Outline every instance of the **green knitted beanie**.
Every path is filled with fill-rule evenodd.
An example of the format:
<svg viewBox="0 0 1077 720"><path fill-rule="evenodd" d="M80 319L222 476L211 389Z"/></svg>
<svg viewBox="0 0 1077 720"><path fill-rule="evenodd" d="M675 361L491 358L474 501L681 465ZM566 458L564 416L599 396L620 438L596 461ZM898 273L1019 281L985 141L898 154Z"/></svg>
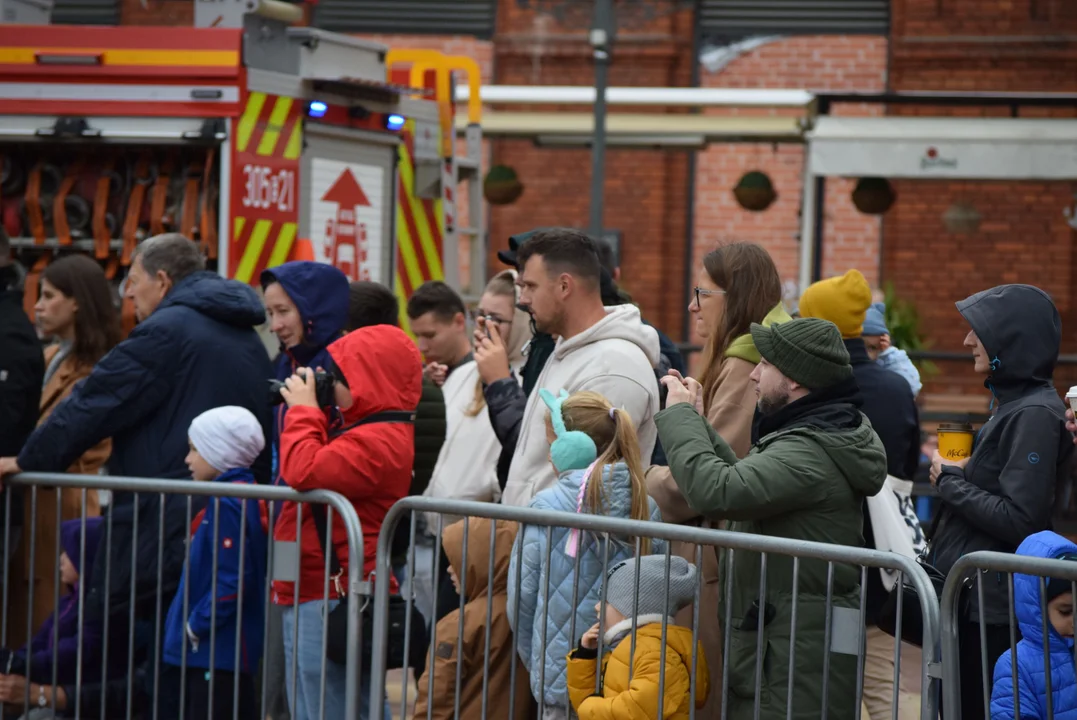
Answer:
<svg viewBox="0 0 1077 720"><path fill-rule="evenodd" d="M817 390L826 388L853 377L849 354L845 346L840 332L835 324L829 321L816 318L801 318L768 327L753 323L751 327L752 339L761 356L778 369L783 375L808 389Z"/></svg>

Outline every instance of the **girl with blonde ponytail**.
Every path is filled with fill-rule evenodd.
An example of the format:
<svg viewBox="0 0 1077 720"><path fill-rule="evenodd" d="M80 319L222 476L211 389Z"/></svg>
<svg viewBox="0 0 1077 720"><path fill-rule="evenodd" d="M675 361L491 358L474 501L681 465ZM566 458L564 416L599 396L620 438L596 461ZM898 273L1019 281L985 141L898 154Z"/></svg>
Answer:
<svg viewBox="0 0 1077 720"><path fill-rule="evenodd" d="M637 537L610 537L606 562L606 544L601 536L555 527L548 536L546 527L526 526L518 536L510 562L508 615L520 622L514 629L518 652L530 670L532 693L545 709L544 718L567 717L566 658L581 633L595 623L595 605L602 600L603 569L635 556ZM537 494L528 506L532 508L661 522L658 506L647 496L643 462L635 428L628 411L614 407L603 395L588 391L556 396L544 389L539 394L547 406L546 429L550 447L550 459L559 476L558 484ZM665 551L665 543L642 536L637 540L642 554ZM550 607L543 607L548 595Z"/></svg>

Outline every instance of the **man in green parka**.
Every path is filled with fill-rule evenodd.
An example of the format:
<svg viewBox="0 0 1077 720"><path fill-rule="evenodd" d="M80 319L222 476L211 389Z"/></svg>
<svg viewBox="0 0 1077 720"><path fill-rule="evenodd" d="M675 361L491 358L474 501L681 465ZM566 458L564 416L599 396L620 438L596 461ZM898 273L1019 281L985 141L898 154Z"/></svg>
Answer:
<svg viewBox="0 0 1077 720"><path fill-rule="evenodd" d="M733 531L862 547L863 500L882 489L887 470L885 449L860 408L860 395L839 330L829 321L806 317L770 327L753 324L750 332L762 359L750 377L756 384L760 415L759 440L740 462L697 409L698 382L665 377L669 392L666 408L655 419L674 479L692 508L712 520L731 520ZM731 566L722 554L722 600L732 572L731 627L723 629L730 641L728 698L730 719L752 718L754 702L760 704L762 719L785 719L789 684L792 680L792 717L805 720L823 716L824 684L830 720L853 718L858 707L855 654L863 624L859 616L860 568L834 564L832 592L833 607L828 682L824 683L828 563L801 559L798 572L794 669L789 673L793 602L793 559L779 554L767 556L764 598L760 598L761 555L753 552L736 552ZM756 688L757 644L761 635L763 651L758 697Z"/></svg>

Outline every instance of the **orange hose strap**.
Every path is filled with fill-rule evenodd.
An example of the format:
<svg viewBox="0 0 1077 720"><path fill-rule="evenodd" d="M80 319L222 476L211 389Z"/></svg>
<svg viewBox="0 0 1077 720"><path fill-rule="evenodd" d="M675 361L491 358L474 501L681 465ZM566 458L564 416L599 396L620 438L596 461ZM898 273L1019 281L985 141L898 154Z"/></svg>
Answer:
<svg viewBox="0 0 1077 720"><path fill-rule="evenodd" d="M122 233L123 243L120 263L126 267L130 264L131 256L137 243L137 233L147 186L149 182L149 158L144 154L136 163L135 172L135 181L130 193Z"/></svg>
<svg viewBox="0 0 1077 720"><path fill-rule="evenodd" d="M46 240L45 226L40 201L41 178L43 163L38 162L29 174L25 196L25 204L29 225L36 245L44 245Z"/></svg>
<svg viewBox="0 0 1077 720"><path fill-rule="evenodd" d="M82 164L81 160L70 163L63 180L53 201L53 221L54 231L60 245L71 245L72 239L66 212L65 200L78 178Z"/></svg>
<svg viewBox="0 0 1077 720"><path fill-rule="evenodd" d="M189 164L186 169L186 177L182 213L180 225L180 233L188 239L193 239L193 233L196 225L199 202L199 184L203 169L201 163L194 161Z"/></svg>
<svg viewBox="0 0 1077 720"><path fill-rule="evenodd" d="M104 271L106 279L110 281L114 279L119 267L119 258L115 255L113 255L108 258Z"/></svg>
<svg viewBox="0 0 1077 720"><path fill-rule="evenodd" d="M102 260L109 258L111 234L107 225L106 218L111 182L110 174L114 166L114 160L108 159L101 168L101 175L97 181L93 207L92 228L95 243L94 248L95 259Z"/></svg>
<svg viewBox="0 0 1077 720"><path fill-rule="evenodd" d="M218 251L216 227L217 223L215 210L211 201L211 176L214 160L214 148L208 150L203 172L200 220L200 240L203 250L209 259L216 259Z"/></svg>
<svg viewBox="0 0 1077 720"><path fill-rule="evenodd" d="M150 223L150 235L155 236L165 232L164 220L169 186L171 180L170 176L174 165L174 160L170 157L164 161L160 168L151 198Z"/></svg>

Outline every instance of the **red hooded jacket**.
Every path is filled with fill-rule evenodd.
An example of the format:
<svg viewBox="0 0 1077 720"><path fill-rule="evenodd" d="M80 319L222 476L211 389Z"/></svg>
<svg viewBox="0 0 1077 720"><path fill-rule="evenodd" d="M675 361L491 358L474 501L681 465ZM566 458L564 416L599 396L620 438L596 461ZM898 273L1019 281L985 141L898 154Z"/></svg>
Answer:
<svg viewBox="0 0 1077 720"><path fill-rule="evenodd" d="M288 410L280 440L281 478L296 491L321 489L336 491L350 500L358 514L364 535L364 578L375 569L377 541L383 519L393 504L409 493L414 455L414 426L400 423L373 423L356 427L335 438L330 438L330 424L322 410L298 405ZM411 339L397 327L382 325L357 329L328 346L329 354L348 382L354 404L342 413L344 426L376 413L393 410L415 410L421 397L422 369L420 354ZM299 602L307 602L324 598L325 563L310 505L303 507ZM288 542L296 541L297 503L285 502L275 527L274 540ZM347 534L343 525L334 518L332 536L346 579L348 566ZM274 581L274 603L289 606L294 602L293 582ZM388 578L395 592L396 582ZM331 598L336 594L331 584Z"/></svg>

